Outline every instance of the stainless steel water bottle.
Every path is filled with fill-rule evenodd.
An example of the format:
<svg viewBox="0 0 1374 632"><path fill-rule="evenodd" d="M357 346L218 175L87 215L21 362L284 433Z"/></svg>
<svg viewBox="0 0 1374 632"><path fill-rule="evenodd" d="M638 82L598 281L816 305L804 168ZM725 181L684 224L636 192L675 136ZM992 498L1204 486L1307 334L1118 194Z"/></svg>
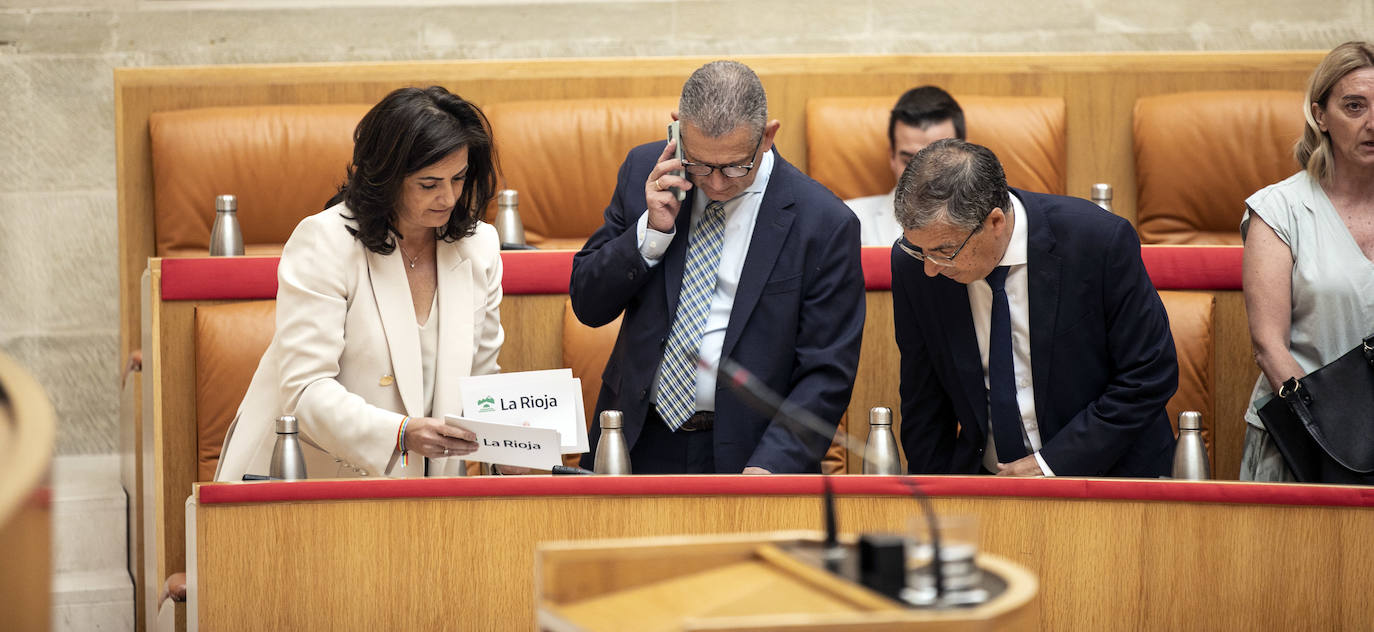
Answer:
<svg viewBox="0 0 1374 632"><path fill-rule="evenodd" d="M497 211L495 217L495 223L500 243L504 246L525 246L526 242L523 226L518 210L518 191L511 189L506 189L499 192L497 198Z"/></svg>
<svg viewBox="0 0 1374 632"><path fill-rule="evenodd" d="M302 480L308 478L298 437L298 428L297 419L293 416L286 415L277 418L275 430L277 436L272 455L269 474L271 478L286 480Z"/></svg>
<svg viewBox="0 0 1374 632"><path fill-rule="evenodd" d="M244 244L242 235L236 214L236 197L232 195L218 195L215 200L216 210L216 215L210 238L209 252L210 256L242 256L244 252Z"/></svg>
<svg viewBox="0 0 1374 632"><path fill-rule="evenodd" d="M1210 480L1210 471L1208 459L1201 433L1201 414L1195 411L1186 411L1179 414L1179 431L1173 463L1172 475L1173 479L1194 480Z"/></svg>
<svg viewBox="0 0 1374 632"><path fill-rule="evenodd" d="M864 454L863 474L901 475L901 464L897 446L892 427L892 409L884 407L875 407L870 410L868 438Z"/></svg>
<svg viewBox="0 0 1374 632"><path fill-rule="evenodd" d="M1097 183L1092 185L1091 192L1091 201L1109 212L1113 211L1112 207L1113 189L1112 185L1104 183Z"/></svg>
<svg viewBox="0 0 1374 632"><path fill-rule="evenodd" d="M623 416L621 411L613 410L602 411L599 417L601 432L595 455L594 470L596 474L628 475L632 473L628 449L623 433Z"/></svg>

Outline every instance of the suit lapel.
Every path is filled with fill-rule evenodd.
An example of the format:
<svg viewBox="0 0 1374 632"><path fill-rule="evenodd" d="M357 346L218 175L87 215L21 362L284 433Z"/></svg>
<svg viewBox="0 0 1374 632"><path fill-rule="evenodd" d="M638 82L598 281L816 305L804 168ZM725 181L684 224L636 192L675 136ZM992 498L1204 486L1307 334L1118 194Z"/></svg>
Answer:
<svg viewBox="0 0 1374 632"><path fill-rule="evenodd" d="M1024 194L1013 189L1013 193L1022 200L1026 211L1028 246L1029 329L1031 333L1031 359L1036 411L1041 427L1045 428L1051 412L1045 408L1053 397L1052 391L1053 377L1049 370L1052 365L1056 319L1059 308L1062 271L1062 259L1054 253L1055 239L1043 210L1028 203ZM1042 438L1048 440L1049 436L1042 432Z"/></svg>
<svg viewBox="0 0 1374 632"><path fill-rule="evenodd" d="M670 245L664 256L665 288L669 323L674 316L680 293L690 235L692 213L694 206L694 191L690 191L682 203L676 220L675 231L677 236Z"/></svg>
<svg viewBox="0 0 1374 632"><path fill-rule="evenodd" d="M459 244L439 241L437 251L437 265L438 309L433 318L438 318L439 333L435 372L434 415L461 414L462 402L457 380L470 374L473 354L474 306L472 299L475 295L470 261L463 257Z"/></svg>
<svg viewBox="0 0 1374 632"><path fill-rule="evenodd" d="M420 360L419 335L408 280L399 254L383 255L366 250L371 284L390 353L395 382L408 416L421 416L423 409L421 403L423 387Z"/></svg>
<svg viewBox="0 0 1374 632"><path fill-rule="evenodd" d="M730 356L752 311L759 301L763 288L772 272L795 218L791 189L785 185L787 177L786 164L779 156L775 155L774 166L758 212L731 311L721 354L722 359Z"/></svg>

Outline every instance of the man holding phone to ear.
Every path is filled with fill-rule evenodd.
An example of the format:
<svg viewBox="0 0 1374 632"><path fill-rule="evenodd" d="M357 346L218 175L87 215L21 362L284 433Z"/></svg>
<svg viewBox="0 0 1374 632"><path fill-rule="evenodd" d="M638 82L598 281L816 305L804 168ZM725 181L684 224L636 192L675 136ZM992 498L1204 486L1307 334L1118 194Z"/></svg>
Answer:
<svg viewBox="0 0 1374 632"><path fill-rule="evenodd" d="M634 473L816 473L832 437L813 434L755 412L715 377L720 358L731 357L788 400L836 426L848 406L857 367L865 310L857 218L838 198L781 158L772 146L781 123L767 119L767 98L757 74L739 62L717 61L696 70L683 86L678 113L679 139L635 147L625 159L603 224L574 258L570 294L573 310L582 323L597 327L625 315L604 375L596 411L621 410ZM600 427L594 425L584 466L590 467Z"/></svg>

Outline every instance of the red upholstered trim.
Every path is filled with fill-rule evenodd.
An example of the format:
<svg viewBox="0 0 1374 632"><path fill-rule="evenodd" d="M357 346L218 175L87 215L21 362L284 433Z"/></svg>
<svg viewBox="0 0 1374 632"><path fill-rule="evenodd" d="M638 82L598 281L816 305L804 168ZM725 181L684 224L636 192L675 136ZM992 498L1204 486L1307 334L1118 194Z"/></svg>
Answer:
<svg viewBox="0 0 1374 632"><path fill-rule="evenodd" d="M164 300L246 299L270 299L276 296L276 257L252 257L206 258L167 258L162 261L162 292ZM1242 246L1193 246L1147 245L1142 247L1142 258L1156 288L1163 290L1240 290ZM502 253L504 270L503 291L510 295L545 294L567 294L574 251L551 250L547 251L506 251ZM891 290L890 247L863 247L861 254L866 289L872 291Z"/></svg>
<svg viewBox="0 0 1374 632"><path fill-rule="evenodd" d="M1193 246L1185 245L1144 245L1141 255L1151 279L1156 288L1162 290L1241 290L1241 267L1243 247L1228 245Z"/></svg>
<svg viewBox="0 0 1374 632"><path fill-rule="evenodd" d="M861 259L865 281L866 291L891 290L891 247L866 246L861 249Z"/></svg>
<svg viewBox="0 0 1374 632"><path fill-rule="evenodd" d="M503 251L503 293L512 295L543 294L567 294L569 290L573 255L576 251L560 250L549 251Z"/></svg>
<svg viewBox="0 0 1374 632"><path fill-rule="evenodd" d="M369 479L322 481L204 484L198 487L198 500L202 504L318 500L460 497L681 495L698 496L739 495L808 495L821 493L822 483L820 475L760 476L531 476L430 479ZM1193 482L1152 480L1051 478L1035 479L1014 479L985 476L927 476L911 478L929 495L1131 500L1279 505L1374 506L1374 488L1227 482ZM831 478L835 493L842 495L904 496L910 493L898 476L837 476Z"/></svg>
<svg viewBox="0 0 1374 632"><path fill-rule="evenodd" d="M163 300L246 299L275 299L277 287L276 271L279 257L199 257L195 258L164 258L161 265L162 274L161 289Z"/></svg>

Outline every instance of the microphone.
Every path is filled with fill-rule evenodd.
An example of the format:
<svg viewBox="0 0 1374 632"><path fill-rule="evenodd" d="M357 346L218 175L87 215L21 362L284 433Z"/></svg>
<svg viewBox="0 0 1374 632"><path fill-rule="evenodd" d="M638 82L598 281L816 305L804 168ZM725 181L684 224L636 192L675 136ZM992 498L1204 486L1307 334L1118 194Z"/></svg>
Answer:
<svg viewBox="0 0 1374 632"><path fill-rule="evenodd" d="M580 467L560 465L554 465L551 469L551 474L556 475L594 475L594 472Z"/></svg>
<svg viewBox="0 0 1374 632"><path fill-rule="evenodd" d="M799 428L827 438L840 438L847 447L856 444L866 452L866 443L841 430L835 429L811 412L784 399L733 359L726 357L720 360L717 379L724 378L727 387L758 413L782 419L796 435ZM928 496L906 475L897 478L908 488L920 507L931 535L933 580L935 592L935 603L939 604L945 593L945 581L940 536L934 510ZM829 478L822 469L824 492L826 568L832 570L832 556L836 557L835 566L845 553L838 544L834 504ZM699 358L697 363L709 369L710 365Z"/></svg>

